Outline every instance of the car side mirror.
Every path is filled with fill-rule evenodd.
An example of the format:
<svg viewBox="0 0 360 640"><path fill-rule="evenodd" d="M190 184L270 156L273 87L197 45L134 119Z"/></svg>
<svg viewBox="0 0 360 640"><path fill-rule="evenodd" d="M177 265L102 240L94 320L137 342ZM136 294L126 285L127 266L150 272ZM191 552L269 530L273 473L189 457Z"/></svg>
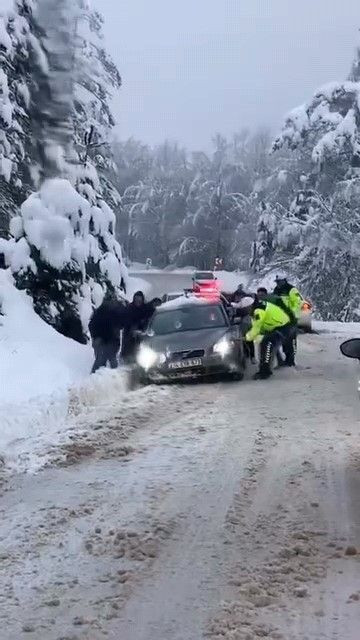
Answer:
<svg viewBox="0 0 360 640"><path fill-rule="evenodd" d="M341 353L346 357L354 359L359 359L360 361L360 338L353 338L355 339L350 339L341 344L340 349Z"/></svg>

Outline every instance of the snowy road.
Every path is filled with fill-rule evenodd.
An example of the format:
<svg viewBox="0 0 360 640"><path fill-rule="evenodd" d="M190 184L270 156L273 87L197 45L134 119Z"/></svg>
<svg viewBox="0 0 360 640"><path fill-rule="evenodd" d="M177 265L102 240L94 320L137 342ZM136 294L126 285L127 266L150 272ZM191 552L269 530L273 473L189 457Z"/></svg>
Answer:
<svg viewBox="0 0 360 640"><path fill-rule="evenodd" d="M360 554L353 555L360 547L360 404L357 392L357 368L338 354L339 338L333 335L301 337L298 371L280 371L268 382L221 383L148 390L136 409L136 391L128 409L123 401L106 420L93 420L87 431L73 435L72 454L64 467L52 467L33 477L14 477L5 486L0 505L0 600L1 640L13 640L24 637L40 640L200 640L204 637L229 640L281 639L286 640L359 640L360 600Z"/></svg>

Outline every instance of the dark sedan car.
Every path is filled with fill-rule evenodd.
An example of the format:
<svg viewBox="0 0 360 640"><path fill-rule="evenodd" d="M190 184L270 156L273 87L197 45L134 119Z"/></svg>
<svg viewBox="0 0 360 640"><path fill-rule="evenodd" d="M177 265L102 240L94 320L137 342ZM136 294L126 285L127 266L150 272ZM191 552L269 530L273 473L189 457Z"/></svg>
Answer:
<svg viewBox="0 0 360 640"><path fill-rule="evenodd" d="M141 342L137 356L137 363L145 380L152 382L159 382L166 379L175 379L201 377L223 374L231 374L234 378L242 379L245 368L245 360L243 340L240 326L232 323L221 301L182 297L163 305L157 309Z"/></svg>

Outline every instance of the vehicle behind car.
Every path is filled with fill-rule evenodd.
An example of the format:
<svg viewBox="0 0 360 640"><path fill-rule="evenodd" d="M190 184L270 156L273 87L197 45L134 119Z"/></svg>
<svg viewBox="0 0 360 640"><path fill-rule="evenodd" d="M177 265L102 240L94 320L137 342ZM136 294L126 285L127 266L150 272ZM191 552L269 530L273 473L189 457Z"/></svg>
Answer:
<svg viewBox="0 0 360 640"><path fill-rule="evenodd" d="M196 271L193 276L193 280L198 283L202 283L216 280L217 279L213 271Z"/></svg>
<svg viewBox="0 0 360 640"><path fill-rule="evenodd" d="M219 283L216 276L212 271L198 271L194 273L192 280L193 280L193 288L192 290L194 294L199 297L204 297L212 299L217 299L219 294Z"/></svg>
<svg viewBox="0 0 360 640"><path fill-rule="evenodd" d="M219 375L230 375L238 379L242 379L245 368L245 360L243 340L240 326L232 323L221 302L185 296L162 305L156 310L144 335L137 356L137 364L145 381L156 382L186 378L195 378Z"/></svg>

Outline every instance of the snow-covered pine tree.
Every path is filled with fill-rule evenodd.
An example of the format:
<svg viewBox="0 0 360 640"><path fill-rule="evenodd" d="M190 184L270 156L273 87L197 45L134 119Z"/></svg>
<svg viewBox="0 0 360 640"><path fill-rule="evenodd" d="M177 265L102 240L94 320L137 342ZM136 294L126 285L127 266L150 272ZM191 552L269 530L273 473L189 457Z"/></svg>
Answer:
<svg viewBox="0 0 360 640"><path fill-rule="evenodd" d="M30 124L28 111L30 102L29 83L30 27L28 22L32 5L32 0L17 0L14 10L0 16L0 237L8 238L10 218L14 215L29 189L31 181L29 171L29 138Z"/></svg>
<svg viewBox="0 0 360 640"><path fill-rule="evenodd" d="M219 174L218 180L209 179L205 176L198 175L191 184L187 200L187 216L184 222L183 230L184 236L178 254L180 259L188 265L190 261L200 268L210 269L214 267L216 258L222 259L226 268L236 268L240 266L239 262L241 254L241 239L246 233L246 229L252 207L251 199L243 194L230 191L225 175Z"/></svg>
<svg viewBox="0 0 360 640"><path fill-rule="evenodd" d="M113 95L121 88L121 76L115 64L104 48L103 23L103 18L98 12L93 10L88 0L74 0L74 7L75 18L73 28L73 79L74 83L73 120L75 147L79 158L84 161L85 166L88 160L96 168L100 181L102 193L108 205L112 207L115 212L121 207L121 198L115 185L117 170L113 155L112 144L112 132L115 122L110 106ZM84 176L78 175L79 182L87 182L89 177L85 170Z"/></svg>
<svg viewBox="0 0 360 640"><path fill-rule="evenodd" d="M274 143L274 151L286 145L293 149L310 147L312 159L317 174L316 178L317 186L322 186L324 178L330 174L334 185L334 176L339 180L345 177L350 167L357 168L360 164L360 146L359 142L360 112L359 100L360 88L360 80L349 80L342 82L335 82L327 85L318 90L309 102L294 110L288 115L283 130ZM350 77L356 78L354 69Z"/></svg>
<svg viewBox="0 0 360 640"><path fill-rule="evenodd" d="M161 267L167 266L173 258L178 248L179 227L184 217L186 209L186 186L181 179L170 180L168 175L168 179L152 178L145 183L141 183L128 188L123 195L123 211L127 221L127 252L129 259L144 262L147 258L151 258L154 265Z"/></svg>
<svg viewBox="0 0 360 640"><path fill-rule="evenodd" d="M349 79L343 82L335 82L320 89L308 103L296 109L288 116L282 132L273 145L276 150L285 146L298 152L310 153L312 158L311 187L299 192L290 210L293 224L301 234L294 256L293 269L325 319L358 320L360 316L359 303L360 241L359 214L360 176L360 102L359 49L356 56Z"/></svg>
<svg viewBox="0 0 360 640"><path fill-rule="evenodd" d="M61 332L80 341L86 340L84 335L93 305L98 305L107 293L120 295L126 279L126 270L122 261L121 248L115 237L115 215L103 198L99 177L90 157L84 158L73 147L74 85L72 74L74 67L74 47L70 35L74 35L73 6L70 0L37 0L31 8L28 21L31 65L30 110L37 142L33 158L34 163L32 175L40 187L22 205L20 215L13 218L10 225L12 236L5 250L7 263L13 272L17 286L27 290L33 298L35 311Z"/></svg>
<svg viewBox="0 0 360 640"><path fill-rule="evenodd" d="M277 228L277 218L275 214L272 210L270 204L263 201L261 201L258 208L259 212L257 227L256 231L257 235L256 239L253 243L250 264L251 269L255 272L259 272L263 270L267 264L271 261L276 248Z"/></svg>

